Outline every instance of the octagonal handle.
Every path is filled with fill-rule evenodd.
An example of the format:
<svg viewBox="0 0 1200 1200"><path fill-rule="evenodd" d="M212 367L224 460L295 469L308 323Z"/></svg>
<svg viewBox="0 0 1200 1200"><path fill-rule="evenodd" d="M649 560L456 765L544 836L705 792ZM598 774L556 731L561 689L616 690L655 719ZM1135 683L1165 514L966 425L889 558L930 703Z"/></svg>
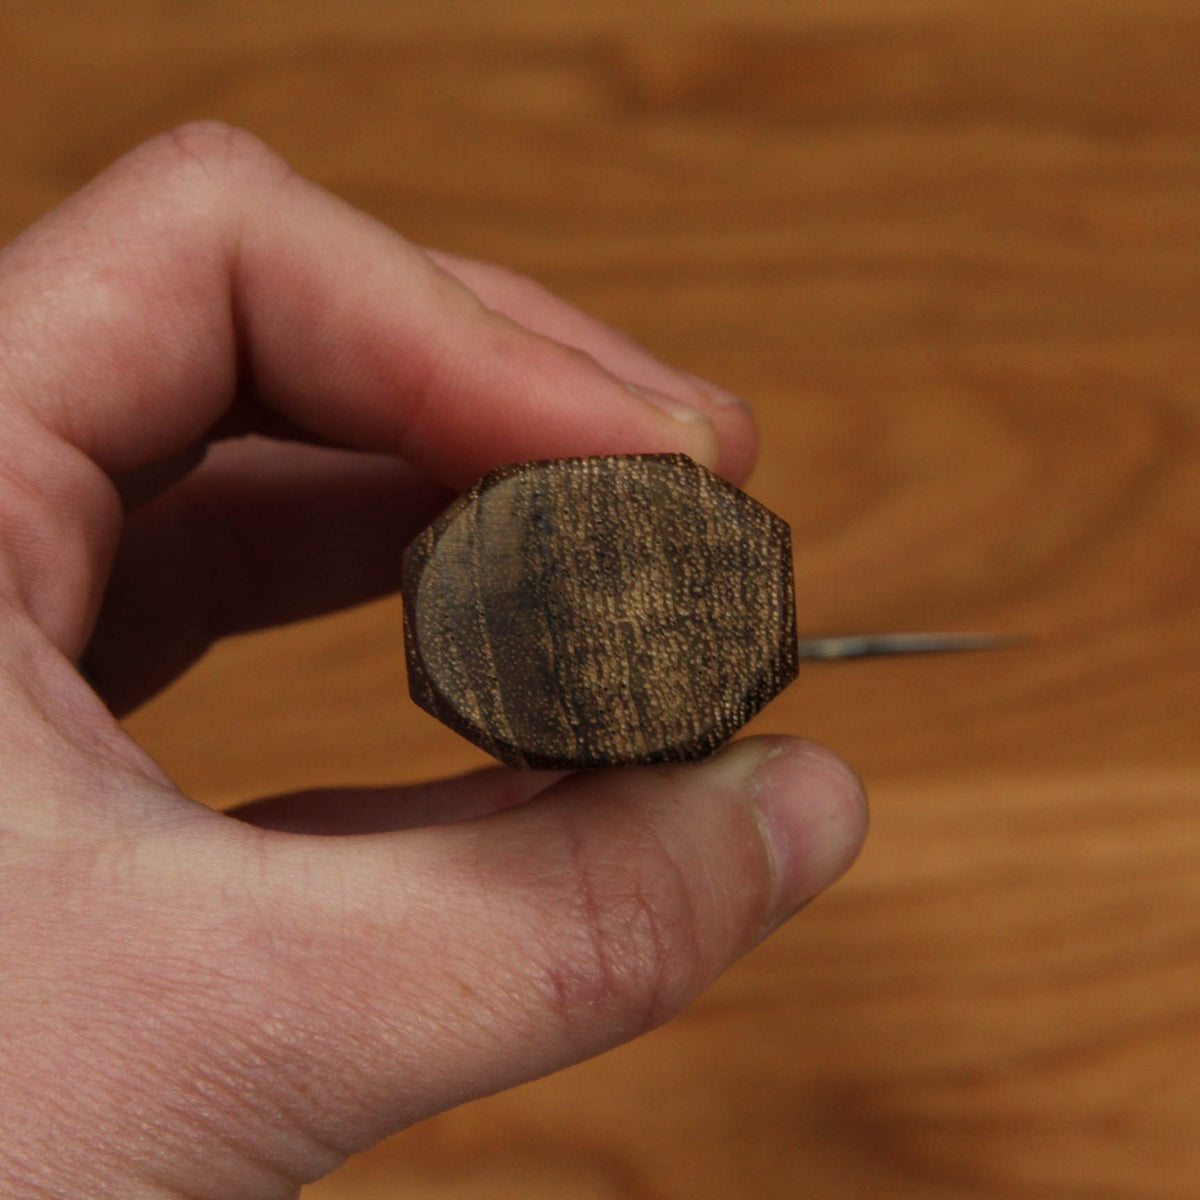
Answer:
<svg viewBox="0 0 1200 1200"><path fill-rule="evenodd" d="M788 524L750 497L683 455L630 455L531 462L495 470L454 503L409 546L404 565L405 636L411 694L419 705L509 765L562 769L687 761L710 755L795 676L798 663L790 537Z"/></svg>

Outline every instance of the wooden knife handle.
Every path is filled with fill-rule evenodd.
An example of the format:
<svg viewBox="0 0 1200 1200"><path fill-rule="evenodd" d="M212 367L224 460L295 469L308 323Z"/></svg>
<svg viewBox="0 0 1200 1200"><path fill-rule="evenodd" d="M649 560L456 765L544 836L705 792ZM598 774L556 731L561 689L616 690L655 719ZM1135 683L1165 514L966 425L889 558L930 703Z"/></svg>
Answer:
<svg viewBox="0 0 1200 1200"><path fill-rule="evenodd" d="M680 454L561 459L526 463L494 470L443 512L409 547L404 562L405 637L411 695L423 708L508 765L560 769L687 761L709 756L797 674L797 653L790 534L787 524L752 498Z"/></svg>

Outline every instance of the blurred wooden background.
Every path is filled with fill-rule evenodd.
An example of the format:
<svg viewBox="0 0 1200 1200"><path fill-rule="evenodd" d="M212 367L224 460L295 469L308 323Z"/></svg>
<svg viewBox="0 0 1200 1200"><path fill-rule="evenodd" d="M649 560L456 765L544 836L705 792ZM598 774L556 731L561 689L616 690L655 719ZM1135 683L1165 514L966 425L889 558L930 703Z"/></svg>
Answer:
<svg viewBox="0 0 1200 1200"><path fill-rule="evenodd" d="M248 126L317 180L419 240L521 267L679 363L750 396L760 413L765 451L751 490L794 524L802 624L811 631L980 627L1032 634L1027 648L988 655L814 666L755 726L806 732L835 746L862 770L875 802L871 844L851 877L729 975L685 1017L624 1051L417 1127L305 1192L313 1200L540 1198L563 1200L972 1200L1191 1200L1200 1187L1200 8L1191 0L1008 4L969 0L413 0L0 4L0 235L10 236L136 140L190 117L217 116ZM397 603L225 645L128 724L180 781L214 804L306 783L421 778L474 765L480 756L407 703Z"/></svg>

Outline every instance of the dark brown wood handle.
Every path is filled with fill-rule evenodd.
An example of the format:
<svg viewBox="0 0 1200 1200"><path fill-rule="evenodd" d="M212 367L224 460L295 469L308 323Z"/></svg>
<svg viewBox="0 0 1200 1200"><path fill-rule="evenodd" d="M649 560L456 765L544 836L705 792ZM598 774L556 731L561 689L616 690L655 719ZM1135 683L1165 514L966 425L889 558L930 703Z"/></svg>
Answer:
<svg viewBox="0 0 1200 1200"><path fill-rule="evenodd" d="M603 767L694 760L711 754L796 675L797 657L790 536L787 524L756 501L683 455L639 455L538 461L495 470L449 507L407 550L404 566L405 633L411 695L420 706L507 764L541 768Z"/></svg>

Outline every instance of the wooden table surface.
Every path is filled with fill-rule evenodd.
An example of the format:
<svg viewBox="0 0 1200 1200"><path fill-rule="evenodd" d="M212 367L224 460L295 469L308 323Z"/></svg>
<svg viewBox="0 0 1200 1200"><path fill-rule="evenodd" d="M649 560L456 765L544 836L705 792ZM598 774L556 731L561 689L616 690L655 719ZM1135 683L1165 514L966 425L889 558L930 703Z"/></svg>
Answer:
<svg viewBox="0 0 1200 1200"><path fill-rule="evenodd" d="M750 490L793 523L801 623L812 632L894 628L998 629L1029 635L1025 647L983 655L810 666L753 727L806 733L832 744L862 770L874 802L870 845L849 878L727 976L685 1016L629 1048L414 1128L306 1191L307 1199L862 1200L1190 1200L1200 1193L1200 45L1200 6L1154 0L1001 4L972 0L455 0L451 3L155 2L0 4L0 235L10 236L133 142L189 117L220 117L252 128L307 174L419 240L515 265L634 334L665 357L748 395L760 414L764 453ZM397 601L222 646L128 725L186 787L214 804L308 783L426 778L479 763L482 756L407 702Z"/></svg>

